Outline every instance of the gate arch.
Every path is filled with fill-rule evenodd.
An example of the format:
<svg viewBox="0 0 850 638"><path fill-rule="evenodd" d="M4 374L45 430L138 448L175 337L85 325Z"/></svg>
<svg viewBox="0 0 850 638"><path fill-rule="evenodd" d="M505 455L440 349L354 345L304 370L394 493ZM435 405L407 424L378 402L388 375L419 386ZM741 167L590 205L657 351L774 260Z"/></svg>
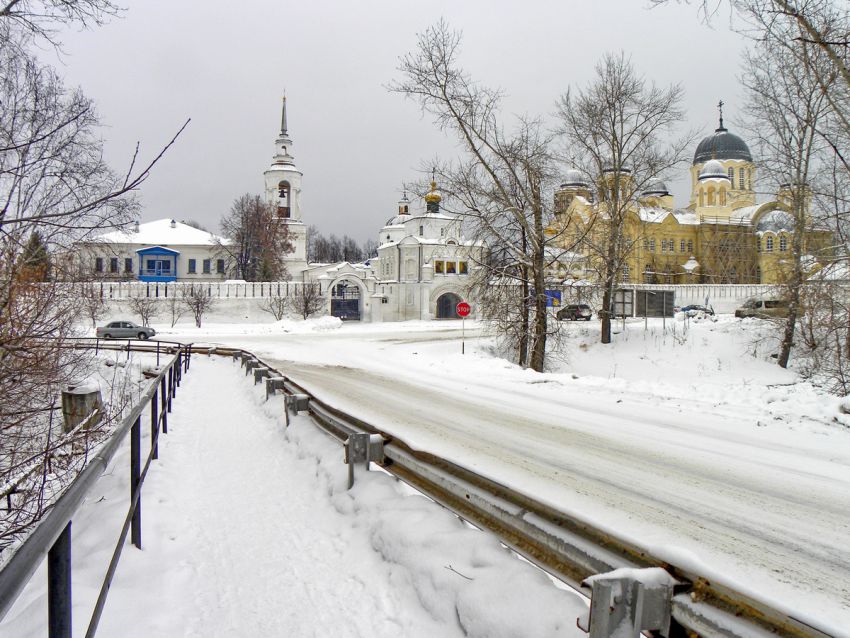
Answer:
<svg viewBox="0 0 850 638"><path fill-rule="evenodd" d="M339 318L343 320L354 321L358 321L361 319L362 307L361 303L362 297L361 287L358 281L347 279L341 279L334 283L331 289L331 315Z"/></svg>
<svg viewBox="0 0 850 638"><path fill-rule="evenodd" d="M436 319L460 319L460 317L457 313L456 307L462 300L458 295L452 292L445 292L438 297L436 301Z"/></svg>

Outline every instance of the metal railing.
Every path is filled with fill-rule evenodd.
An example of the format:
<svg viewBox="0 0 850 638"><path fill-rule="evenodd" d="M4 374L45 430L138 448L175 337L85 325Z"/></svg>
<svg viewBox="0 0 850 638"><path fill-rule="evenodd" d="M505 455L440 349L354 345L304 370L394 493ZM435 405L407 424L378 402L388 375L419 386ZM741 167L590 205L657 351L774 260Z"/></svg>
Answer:
<svg viewBox="0 0 850 638"><path fill-rule="evenodd" d="M166 365L152 381L147 391L84 468L52 506L50 510L0 570L0 620L5 615L46 556L48 577L48 629L50 638L70 638L72 587L71 560L71 525L77 509L102 474L129 433L130 437L130 505L88 626L86 637L95 635L128 532L134 545L141 549L141 489L151 462L158 458L158 441L160 432L167 433L168 417L184 372L189 371L192 349L190 344L152 342L102 343L94 339L80 339L68 347L119 350L157 352L157 366L162 352L173 355ZM143 467L141 463L141 415L150 406L151 447Z"/></svg>

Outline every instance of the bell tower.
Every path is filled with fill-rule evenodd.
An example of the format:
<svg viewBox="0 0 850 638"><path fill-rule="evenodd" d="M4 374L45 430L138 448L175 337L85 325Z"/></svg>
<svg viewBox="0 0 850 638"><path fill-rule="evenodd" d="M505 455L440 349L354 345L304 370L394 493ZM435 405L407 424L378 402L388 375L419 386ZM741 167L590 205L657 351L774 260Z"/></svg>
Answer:
<svg viewBox="0 0 850 638"><path fill-rule="evenodd" d="M282 102L281 123L280 131L275 141L275 152L270 167L264 171L265 193L266 200L274 209L279 219L288 227L294 249L283 258L291 279L300 279L302 272L307 268L306 255L306 227L303 222L300 202L302 173L295 165L292 140L288 134L287 111L287 101L285 95Z"/></svg>

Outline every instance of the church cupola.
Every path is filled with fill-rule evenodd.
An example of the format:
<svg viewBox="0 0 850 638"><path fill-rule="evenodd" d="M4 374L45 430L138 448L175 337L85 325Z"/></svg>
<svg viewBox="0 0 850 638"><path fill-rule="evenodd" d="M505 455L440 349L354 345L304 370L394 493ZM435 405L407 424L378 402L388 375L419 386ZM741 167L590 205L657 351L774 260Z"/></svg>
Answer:
<svg viewBox="0 0 850 638"><path fill-rule="evenodd" d="M437 189L436 181L432 179L430 192L425 195L424 198L426 202L426 212L435 214L440 212L441 195Z"/></svg>

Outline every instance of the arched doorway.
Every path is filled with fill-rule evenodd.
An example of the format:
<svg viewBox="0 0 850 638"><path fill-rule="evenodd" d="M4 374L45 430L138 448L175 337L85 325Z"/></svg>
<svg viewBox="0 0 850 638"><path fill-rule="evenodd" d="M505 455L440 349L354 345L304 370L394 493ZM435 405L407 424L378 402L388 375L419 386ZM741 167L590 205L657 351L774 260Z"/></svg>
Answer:
<svg viewBox="0 0 850 638"><path fill-rule="evenodd" d="M360 304L361 294L360 287L355 283L351 281L343 279L336 283L331 290L331 315L339 318L343 320L350 320L359 321L361 318L361 309Z"/></svg>
<svg viewBox="0 0 850 638"><path fill-rule="evenodd" d="M460 297L453 293L444 293L437 299L436 306L436 319L459 319L460 317L457 313L456 306L462 301Z"/></svg>

